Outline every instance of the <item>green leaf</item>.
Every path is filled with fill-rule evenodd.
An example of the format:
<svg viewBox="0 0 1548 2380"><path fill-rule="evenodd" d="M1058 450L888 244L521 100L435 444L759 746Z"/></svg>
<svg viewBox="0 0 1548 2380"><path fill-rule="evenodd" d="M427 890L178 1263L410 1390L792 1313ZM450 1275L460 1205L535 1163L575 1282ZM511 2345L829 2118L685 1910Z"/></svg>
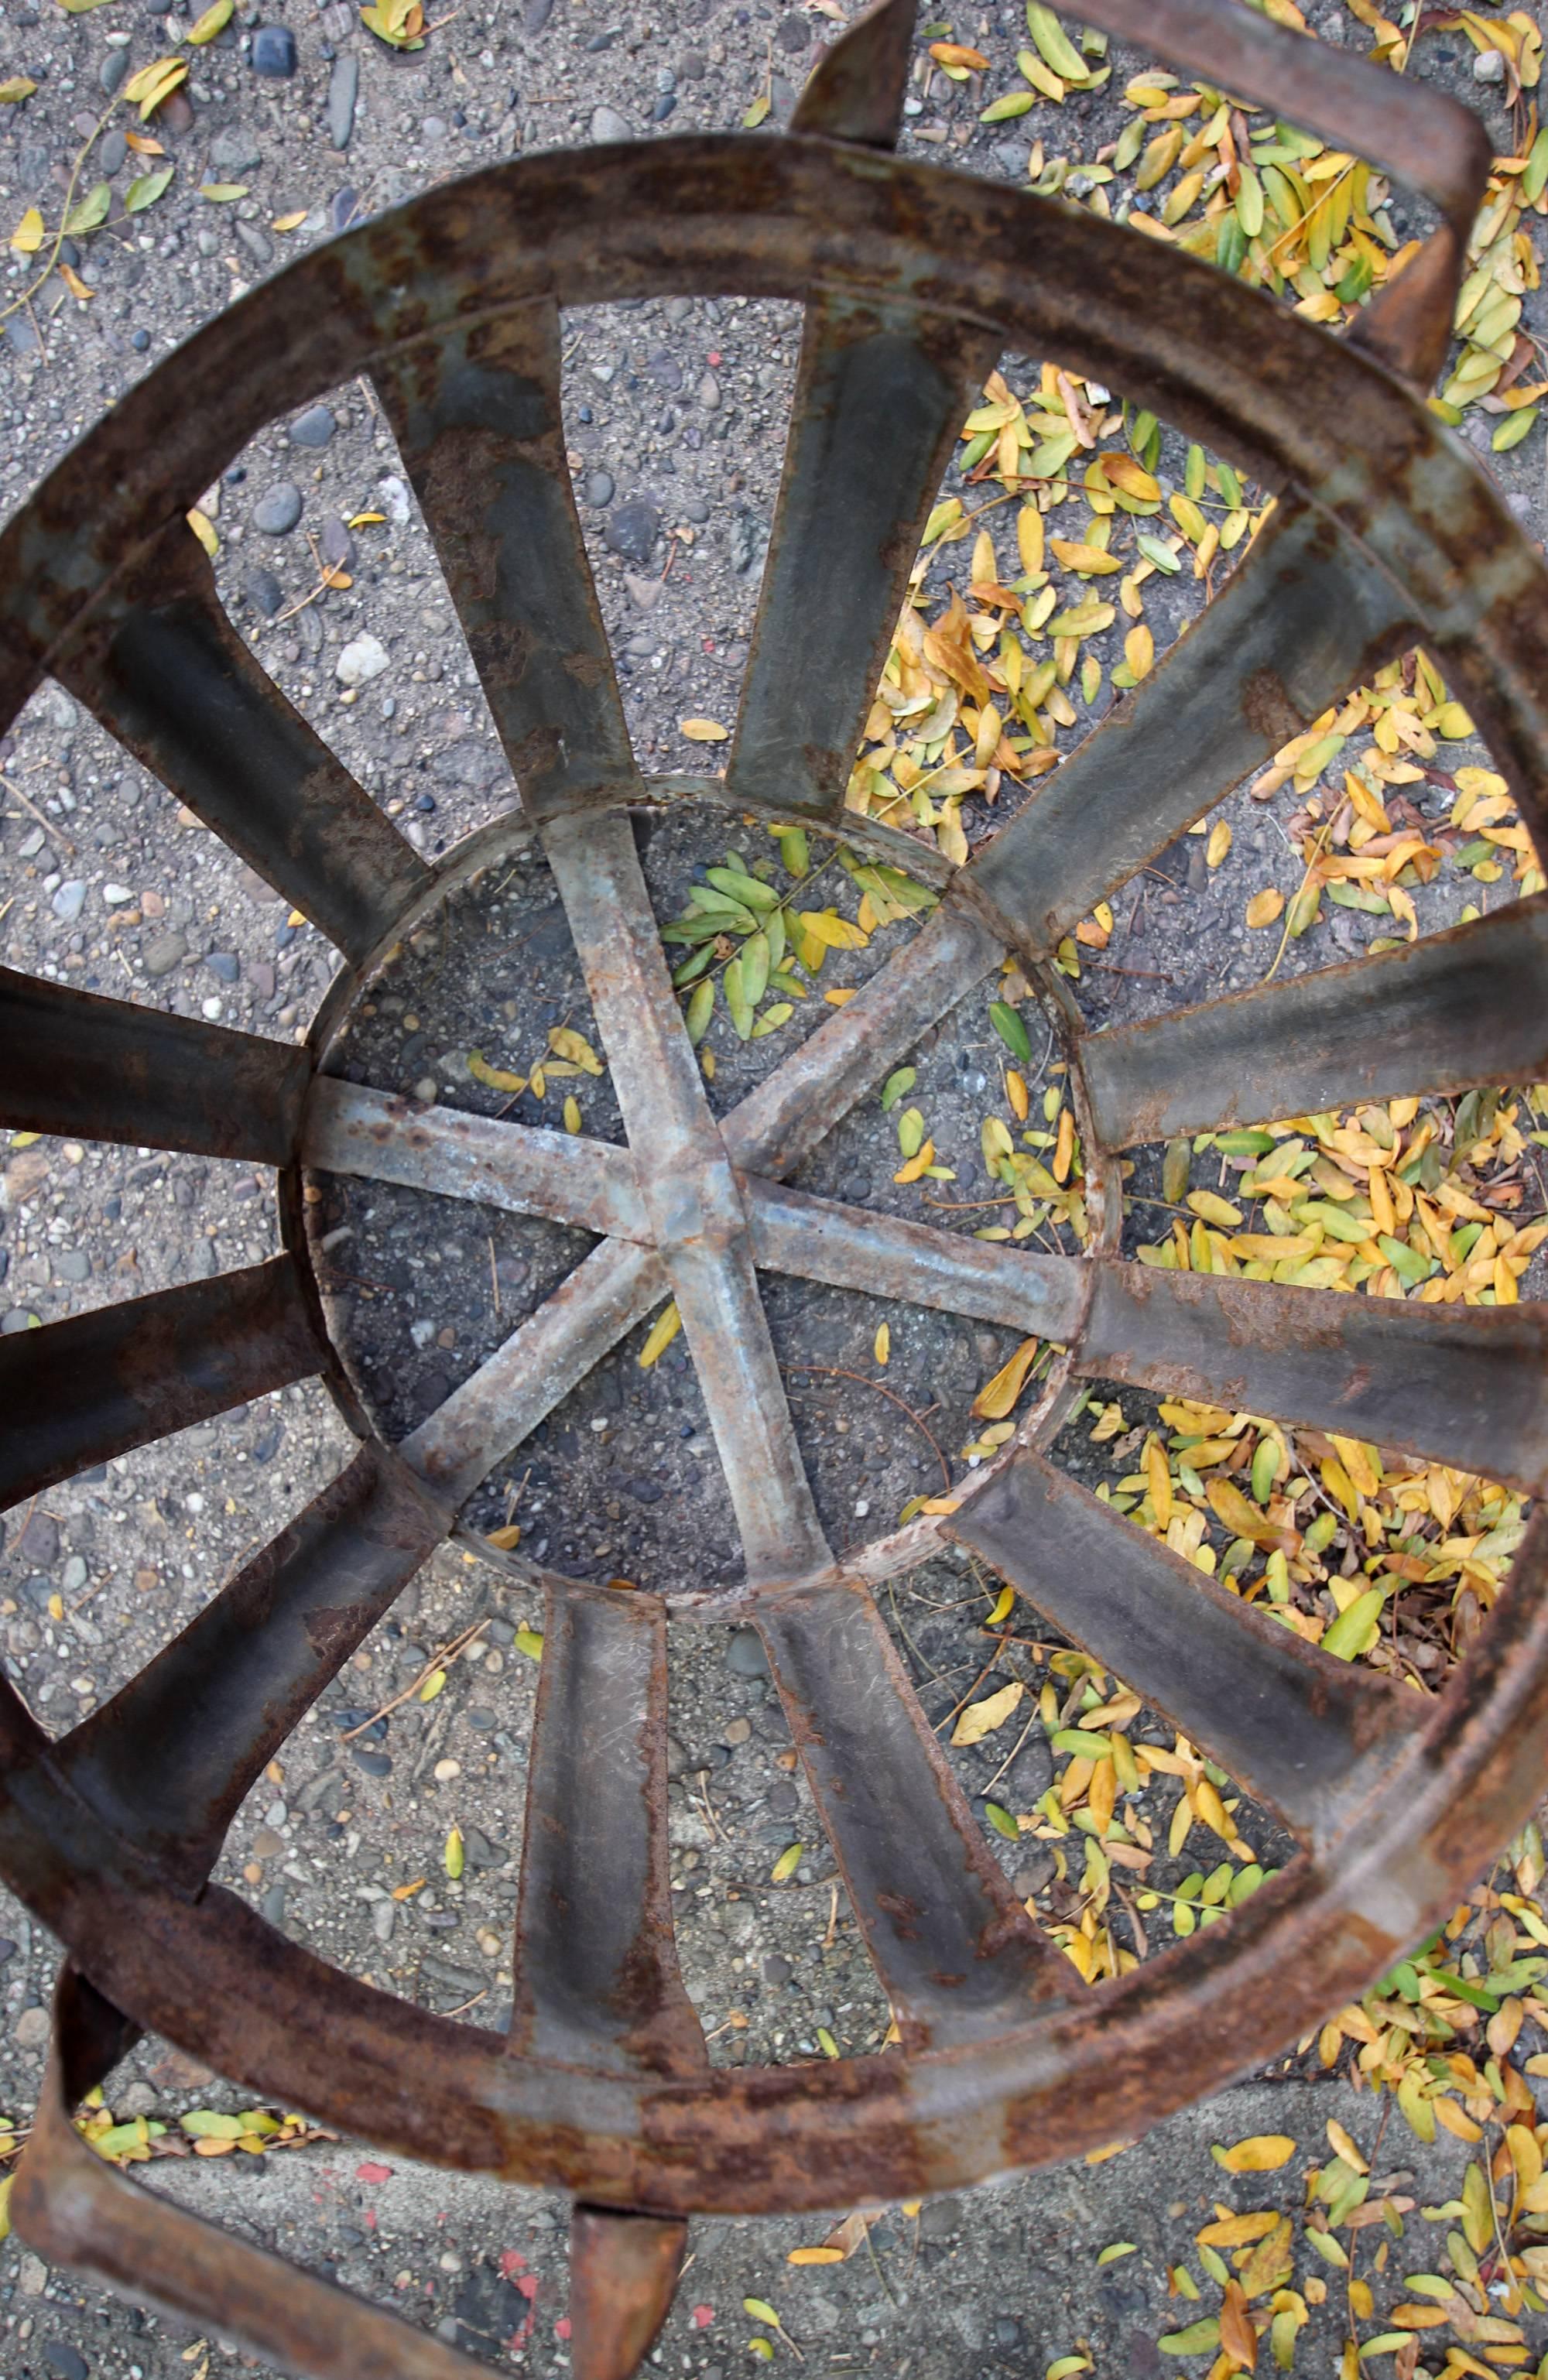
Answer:
<svg viewBox="0 0 1548 2380"><path fill-rule="evenodd" d="M1096 2261L1099 2267L1138 2252L1138 2243L1117 2241L1108 2245L1099 2252Z"/></svg>
<svg viewBox="0 0 1548 2380"><path fill-rule="evenodd" d="M1161 2352L1176 2356L1189 2356L1212 2352L1219 2346L1219 2322L1213 2316L1190 2324L1185 2330L1161 2336L1156 2343Z"/></svg>
<svg viewBox="0 0 1548 2380"><path fill-rule="evenodd" d="M920 1109L910 1107L903 1111L897 1122L897 1135L901 1153L907 1161L917 1155L925 1138L924 1119Z"/></svg>
<svg viewBox="0 0 1548 2380"><path fill-rule="evenodd" d="M18 75L8 79L0 84L0 103L18 103L34 94L38 87L35 81L26 76Z"/></svg>
<svg viewBox="0 0 1548 2380"><path fill-rule="evenodd" d="M767 987L771 960L769 939L761 929L749 938L739 957L743 996L750 1007L755 1006L762 998Z"/></svg>
<svg viewBox="0 0 1548 2380"><path fill-rule="evenodd" d="M513 1640L514 1647L525 1657L540 1662L542 1657L544 1640L542 1634L525 1626L517 1628Z"/></svg>
<svg viewBox="0 0 1548 2380"><path fill-rule="evenodd" d="M913 1088L917 1078L916 1069L910 1066L897 1068L887 1079L881 1094L881 1106L884 1111L889 1111L904 1095Z"/></svg>
<svg viewBox="0 0 1548 2380"><path fill-rule="evenodd" d="M222 2140L235 2140L240 2137L244 2128L237 2118L205 2109L194 2109L179 2118L180 2129L191 2137Z"/></svg>
<svg viewBox="0 0 1548 2380"><path fill-rule="evenodd" d="M760 1038L777 1030L786 1023L794 1013L793 1004L786 1001L774 1002L759 1016L753 1025L751 1038Z"/></svg>
<svg viewBox="0 0 1548 2380"><path fill-rule="evenodd" d="M760 2299L748 2297L743 2300L743 2311L754 2320L762 2322L776 2329L780 2327L780 2318L771 2304Z"/></svg>
<svg viewBox="0 0 1548 2380"><path fill-rule="evenodd" d="M1019 1841L1020 1830L1016 1819L999 1804L986 1800L983 1805L986 1817L993 1829L1007 1840Z"/></svg>
<svg viewBox="0 0 1548 2380"><path fill-rule="evenodd" d="M1383 1589L1371 1588L1359 1595L1329 1626L1321 1640L1323 1650L1345 1661L1356 1658L1374 1642L1385 1599Z"/></svg>
<svg viewBox="0 0 1548 2380"><path fill-rule="evenodd" d="M110 185L104 180L95 185L71 211L65 223L65 232L73 235L84 234L95 229L106 219L111 208L112 194Z"/></svg>
<svg viewBox="0 0 1548 2380"><path fill-rule="evenodd" d="M1029 90L1009 92L993 102L981 113L980 121L985 124L992 124L1018 117L1030 111L1037 104L1037 94Z"/></svg>
<svg viewBox="0 0 1548 2380"><path fill-rule="evenodd" d="M1031 1068L1032 1061L1030 1042L1024 1021L1016 1008L1001 1000L991 1002L989 1013L991 1021L1003 1042L1022 1065Z"/></svg>
<svg viewBox="0 0 1548 2380"><path fill-rule="evenodd" d="M1162 1184L1163 1197L1166 1203L1175 1206L1181 1205L1187 1190L1190 1169L1191 1145L1188 1135L1177 1135L1167 1143L1164 1158Z"/></svg>
<svg viewBox="0 0 1548 2380"><path fill-rule="evenodd" d="M1525 439L1538 419L1542 408L1537 406L1519 408L1507 416L1494 431L1492 440L1493 452L1507 452Z"/></svg>
<svg viewBox="0 0 1548 2380"><path fill-rule="evenodd" d="M708 882L735 902L755 910L766 910L778 906L779 897L774 890L745 871L729 868L713 868L706 871Z"/></svg>
<svg viewBox="0 0 1548 2380"><path fill-rule="evenodd" d="M1534 204L1548 181L1548 126L1537 134L1520 180L1521 194L1527 205Z"/></svg>
<svg viewBox="0 0 1548 2380"><path fill-rule="evenodd" d="M131 214L145 211L163 196L174 177L175 168L169 165L139 177L130 185L125 198L126 212Z"/></svg>
<svg viewBox="0 0 1548 2380"><path fill-rule="evenodd" d="M1089 70L1065 32L1053 10L1035 0L1027 0L1026 14L1029 31L1043 59L1052 70L1066 80L1082 86L1089 79Z"/></svg>
<svg viewBox="0 0 1548 2380"><path fill-rule="evenodd" d="M807 876L810 865L810 849L805 831L797 827L779 827L773 830L780 847L781 857L787 872L798 880Z"/></svg>
<svg viewBox="0 0 1548 2380"><path fill-rule="evenodd" d="M1159 570L1167 575L1176 575L1182 567L1179 558L1158 537L1138 531L1136 540L1139 551Z"/></svg>
<svg viewBox="0 0 1548 2380"><path fill-rule="evenodd" d="M1051 1739L1054 1749L1095 1759L1111 1757L1112 1746L1108 1736L1072 1727L1056 1730Z"/></svg>
<svg viewBox="0 0 1548 2380"><path fill-rule="evenodd" d="M709 1027L714 1007L715 987L713 978L706 978L695 986L687 1008L687 1031L691 1045L697 1048L702 1041Z"/></svg>
<svg viewBox="0 0 1548 2380"><path fill-rule="evenodd" d="M745 989L742 957L738 955L727 964L722 978L726 1003L734 1028L741 1040L746 1041L751 1035L754 1020L753 1007Z"/></svg>

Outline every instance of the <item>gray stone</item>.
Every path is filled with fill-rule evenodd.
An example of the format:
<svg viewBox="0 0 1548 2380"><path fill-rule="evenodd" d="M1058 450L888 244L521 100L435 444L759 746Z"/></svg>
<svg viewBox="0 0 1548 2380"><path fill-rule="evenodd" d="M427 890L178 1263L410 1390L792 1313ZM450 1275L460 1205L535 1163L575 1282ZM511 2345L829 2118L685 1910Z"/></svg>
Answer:
<svg viewBox="0 0 1548 2380"><path fill-rule="evenodd" d="M85 1281L91 1277L91 1257L85 1249L72 1248L61 1251L55 1260L56 1271L62 1280L78 1283Z"/></svg>
<svg viewBox="0 0 1548 2380"><path fill-rule="evenodd" d="M130 53L128 45L124 44L107 49L99 67L98 77L100 86L104 95L110 97L116 94L128 74L130 63ZM99 167L102 161L99 153Z"/></svg>
<svg viewBox="0 0 1548 2380"><path fill-rule="evenodd" d="M6 1336L14 1335L36 1326L40 1318L27 1309L18 1307L6 1311L0 1318L0 1335Z"/></svg>
<svg viewBox="0 0 1548 2380"><path fill-rule="evenodd" d="M608 550L626 560L641 565L650 562L661 528L660 515L653 505L642 499L634 499L611 510L604 530L604 542Z"/></svg>
<svg viewBox="0 0 1548 2380"><path fill-rule="evenodd" d="M250 62L253 71L260 76L277 79L289 79L296 71L297 53L294 36L286 26L272 25L262 27L253 34L250 52Z"/></svg>
<svg viewBox="0 0 1548 2380"><path fill-rule="evenodd" d="M224 952L212 952L206 955L205 964L217 979L227 984L236 984L240 978L240 962L235 953Z"/></svg>
<svg viewBox="0 0 1548 2380"><path fill-rule="evenodd" d="M353 129L360 82L359 58L352 54L343 54L336 58L332 67L326 104L327 129L332 146L340 152L347 146Z"/></svg>
<svg viewBox="0 0 1548 2380"><path fill-rule="evenodd" d="M590 474L585 483L584 499L587 504L592 508L603 509L611 503L615 491L615 480L607 471L599 469Z"/></svg>
<svg viewBox="0 0 1548 2380"><path fill-rule="evenodd" d="M256 264L263 266L271 262L274 256L274 244L268 234L259 225L238 218L235 227L238 243L246 249Z"/></svg>
<svg viewBox="0 0 1548 2380"><path fill-rule="evenodd" d="M794 1971L791 1961L782 1954L771 1954L764 1957L762 1962L762 1979L766 1985L776 1988L789 1983Z"/></svg>
<svg viewBox="0 0 1548 2380"><path fill-rule="evenodd" d="M51 906L54 914L63 921L73 922L79 917L84 904L87 889L85 881L81 880L67 880L60 885L53 897Z"/></svg>
<svg viewBox="0 0 1548 2380"><path fill-rule="evenodd" d="M726 1663L733 1673L744 1678L767 1678L770 1673L768 1661L762 1639L754 1629L747 1626L733 1630L728 1639L725 1651Z"/></svg>
<svg viewBox="0 0 1548 2380"><path fill-rule="evenodd" d="M624 581L627 593L634 607L644 613L652 610L660 599L662 591L662 581L657 578L642 578L635 574L626 573Z"/></svg>
<svg viewBox="0 0 1548 2380"><path fill-rule="evenodd" d="M18 1539L14 1549L17 1556L30 1566L42 1570L50 1568L57 1559L61 1548L57 1524L49 1513L34 1508Z"/></svg>
<svg viewBox="0 0 1548 2380"><path fill-rule="evenodd" d="M324 560L336 568L350 570L355 558L354 542L344 522L331 516L323 524L320 540Z"/></svg>
<svg viewBox="0 0 1548 2380"><path fill-rule="evenodd" d="M254 506L251 517L254 528L265 534L277 537L291 533L302 516L303 500L300 490L290 480L279 480L268 489Z"/></svg>
<svg viewBox="0 0 1548 2380"><path fill-rule="evenodd" d="M696 392L697 401L701 408L713 411L718 408L722 401L722 394L719 382L713 370L706 370L701 376Z"/></svg>
<svg viewBox="0 0 1548 2380"><path fill-rule="evenodd" d="M350 639L341 651L335 665L335 675L346 687L357 687L372 682L390 666L390 656L379 638L366 631Z"/></svg>
<svg viewBox="0 0 1548 2380"><path fill-rule="evenodd" d="M89 2366L85 2358L72 2343L58 2339L50 2339L43 2342L42 2351L44 2363L58 2380L89 2380Z"/></svg>
<svg viewBox="0 0 1548 2380"><path fill-rule="evenodd" d="M437 778L478 794L485 793L502 773L505 766L503 756L487 746L471 741L463 741L450 747L434 758L433 766Z"/></svg>
<svg viewBox="0 0 1548 2380"><path fill-rule="evenodd" d="M96 154L97 169L101 176L111 178L121 169L128 152L126 134L121 128L113 127L104 137ZM125 50L117 54L126 57L129 54Z"/></svg>
<svg viewBox="0 0 1548 2380"><path fill-rule="evenodd" d="M156 979L171 972L187 954L189 946L183 933L174 930L157 936L145 945L142 955L147 974Z"/></svg>
<svg viewBox="0 0 1548 2380"><path fill-rule="evenodd" d="M216 136L211 146L210 164L224 173L243 173L258 167L262 162L262 151L249 131L234 128Z"/></svg>
<svg viewBox="0 0 1548 2380"><path fill-rule="evenodd" d="M283 589L276 576L269 569L260 566L249 571L244 580L244 590L254 608L266 618L273 619L283 607L284 600ZM324 551L326 543L326 535L324 531Z"/></svg>
<svg viewBox="0 0 1548 2380"><path fill-rule="evenodd" d="M25 2048L40 2048L48 2042L50 2028L48 2010L41 2006L22 2010L13 2028L13 2036L18 2045Z"/></svg>
<svg viewBox="0 0 1548 2380"><path fill-rule="evenodd" d="M327 447L336 426L331 407L323 403L309 408L290 423L288 434L292 443L307 448L319 449Z"/></svg>
<svg viewBox="0 0 1548 2380"><path fill-rule="evenodd" d="M611 106L603 104L594 110L591 120L591 130L592 140L599 142L626 141L635 138L633 128L625 117Z"/></svg>

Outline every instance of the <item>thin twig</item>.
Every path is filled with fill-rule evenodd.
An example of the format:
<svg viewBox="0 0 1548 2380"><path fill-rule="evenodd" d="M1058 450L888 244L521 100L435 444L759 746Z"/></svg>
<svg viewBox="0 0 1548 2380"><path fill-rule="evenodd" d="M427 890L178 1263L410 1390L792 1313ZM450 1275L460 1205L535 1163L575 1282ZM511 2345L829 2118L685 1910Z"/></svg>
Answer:
<svg viewBox="0 0 1548 2380"><path fill-rule="evenodd" d="M488 1625L490 1615L485 1615L462 1632L430 1657L418 1675L398 1693L374 1711L369 1718L344 1731L338 1741L345 1742L364 1732L411 1697L425 1682L447 1661L453 1658Z"/></svg>
<svg viewBox="0 0 1548 2380"><path fill-rule="evenodd" d="M786 1366L791 1371L848 1379L872 1389L881 1394L906 1415L930 1444L941 1467L948 1492L954 1485L947 1462L938 1444L919 1415L900 1397L879 1382L845 1368L800 1364Z"/></svg>
<svg viewBox="0 0 1548 2380"><path fill-rule="evenodd" d="M44 285L55 266L67 234L66 228L73 205L76 188L87 158L119 103L118 95L114 96L76 156L65 196L59 229L55 235L47 261L34 280L10 304L0 310L0 322L25 306L31 316L30 299ZM37 329L36 317L32 316L35 333ZM40 349L43 344L39 331Z"/></svg>

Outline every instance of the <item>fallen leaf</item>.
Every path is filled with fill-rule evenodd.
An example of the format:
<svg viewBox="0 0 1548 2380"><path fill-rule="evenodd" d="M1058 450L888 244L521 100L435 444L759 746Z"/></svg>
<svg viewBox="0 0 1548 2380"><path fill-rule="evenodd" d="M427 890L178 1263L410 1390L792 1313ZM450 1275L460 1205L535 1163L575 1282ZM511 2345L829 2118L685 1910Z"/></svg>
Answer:
<svg viewBox="0 0 1548 2380"><path fill-rule="evenodd" d="M970 1409L972 1415L978 1419L1001 1420L1010 1414L1021 1393L1029 1372L1041 1342L1034 1337L1023 1341L1006 1363L981 1390Z"/></svg>
<svg viewBox="0 0 1548 2380"><path fill-rule="evenodd" d="M950 1741L954 1747L970 1746L980 1742L1005 1723L1019 1705L1026 1691L1021 1682L1015 1681L976 1704L969 1705L959 1715Z"/></svg>
<svg viewBox="0 0 1548 2380"><path fill-rule="evenodd" d="M1212 2156L1222 2168L1231 2173L1276 2171L1287 2164L1297 2149L1293 2137L1281 2134L1268 2134L1249 2137L1228 2148L1215 2144L1212 2146Z"/></svg>
<svg viewBox="0 0 1548 2380"><path fill-rule="evenodd" d="M689 741L701 743L712 743L728 740L731 732L719 722L705 718L686 718L679 722L679 732Z"/></svg>

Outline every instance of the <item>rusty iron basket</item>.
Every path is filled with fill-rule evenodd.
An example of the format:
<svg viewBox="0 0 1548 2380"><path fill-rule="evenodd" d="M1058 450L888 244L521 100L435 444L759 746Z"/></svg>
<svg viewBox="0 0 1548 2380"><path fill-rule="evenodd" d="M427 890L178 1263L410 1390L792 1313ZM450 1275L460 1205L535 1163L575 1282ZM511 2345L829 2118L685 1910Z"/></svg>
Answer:
<svg viewBox="0 0 1548 2380"><path fill-rule="evenodd" d="M817 1522L755 1281L763 1266L1016 1326L1068 1348L1064 1368L1348 1432L1536 1491L1546 1462L1542 1307L1407 1304L1137 1268L1118 1258L1115 1151L1140 1142L1410 1093L1520 1082L1548 1071L1548 895L1369 959L1095 1035L1063 1010L1098 1228L1086 1257L1041 1257L851 1209L780 1186L828 1130L1008 948L1054 1001L1049 956L1078 918L1373 668L1421 638L1485 732L1540 849L1548 847L1548 579L1490 480L1427 409L1490 154L1467 110L1221 0L1084 0L1080 16L1371 159L1436 208L1439 227L1342 342L1240 282L1087 212L892 155L912 35L912 0L884 0L827 52L785 138L692 137L530 157L439 188L307 256L202 331L72 449L0 539L0 722L49 674L339 947L344 966L302 1048L0 972L0 1117L15 1127L238 1159L276 1169L286 1254L0 1342L3 1504L281 1384L322 1373L361 1441L348 1467L106 1706L56 1740L0 1684L0 1875L66 1947L46 2094L13 2192L17 2228L42 2251L323 2379L464 2380L480 2367L442 2343L155 2200L80 2143L69 2111L146 2027L250 2088L402 2154L573 2193L572 2362L584 2380L630 2373L665 2316L691 2213L791 2210L941 2192L1124 2137L1268 2056L1372 1981L1449 1911L1537 1800L1548 1748L1548 1621L1538 1513L1481 1638L1439 1697L1420 1696L1302 1643L1049 1467L1056 1396L965 1501L838 1565ZM846 783L935 487L1001 347L1058 358L1180 426L1278 493L1274 516L1201 621L942 892L918 938L717 1126L680 1021L628 827L629 808L700 801L837 832L920 870L920 847L844 817ZM264 1766L514 1445L669 1291L707 1390L746 1554L746 1582L665 1597L548 1578L508 2036L423 2011L335 1970L208 1880L228 1825ZM939 1534L971 1548L1284 1817L1301 1854L1225 1923L1091 1992L1014 1898L912 1697L869 1591ZM643 778L632 754L575 512L560 419L558 303L728 291L803 301L806 323L783 487L737 727L724 779ZM363 371L389 414L522 796L522 813L432 871L262 672L226 620L184 514L262 425ZM666 1862L665 1629L670 1617L756 1622L901 2041L896 2053L776 2069L712 2069L675 1960ZM634 1150L403 1104L329 1072L340 1026L369 971L489 853L538 844L563 897ZM371 1430L329 1335L304 1226L307 1171L357 1172L584 1225L604 1236L553 1298L402 1445Z"/></svg>

